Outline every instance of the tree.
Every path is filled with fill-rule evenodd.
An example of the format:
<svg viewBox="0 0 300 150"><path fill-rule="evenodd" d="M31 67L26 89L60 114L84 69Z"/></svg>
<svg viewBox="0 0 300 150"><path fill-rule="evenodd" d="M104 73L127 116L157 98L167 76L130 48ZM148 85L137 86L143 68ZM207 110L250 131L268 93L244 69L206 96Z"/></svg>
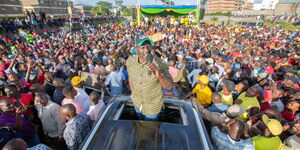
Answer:
<svg viewBox="0 0 300 150"><path fill-rule="evenodd" d="M132 16L132 9L125 7L127 6L122 6L122 16Z"/></svg>
<svg viewBox="0 0 300 150"><path fill-rule="evenodd" d="M161 2L165 5L175 5L174 1L170 0L161 0Z"/></svg>
<svg viewBox="0 0 300 150"><path fill-rule="evenodd" d="M97 6L95 6L91 9L91 13L95 15L107 15L111 14L111 11L110 11L112 8L112 3L104 1L100 1L95 5Z"/></svg>

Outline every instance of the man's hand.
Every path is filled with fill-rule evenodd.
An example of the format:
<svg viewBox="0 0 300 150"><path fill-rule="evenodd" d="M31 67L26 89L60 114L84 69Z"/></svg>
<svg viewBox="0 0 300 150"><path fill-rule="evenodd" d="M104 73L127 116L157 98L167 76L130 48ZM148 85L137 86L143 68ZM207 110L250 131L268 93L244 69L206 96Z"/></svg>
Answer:
<svg viewBox="0 0 300 150"><path fill-rule="evenodd" d="M58 138L58 142L63 142L65 140L62 138Z"/></svg>
<svg viewBox="0 0 300 150"><path fill-rule="evenodd" d="M155 65L156 64L152 63L148 65L149 68L152 73L159 79L163 78L163 77L160 73L158 69Z"/></svg>
<svg viewBox="0 0 300 150"><path fill-rule="evenodd" d="M234 104L241 104L243 101L239 99L238 99L234 101Z"/></svg>
<svg viewBox="0 0 300 150"><path fill-rule="evenodd" d="M22 115L27 109L22 106L18 107L16 110L16 114L18 115Z"/></svg>

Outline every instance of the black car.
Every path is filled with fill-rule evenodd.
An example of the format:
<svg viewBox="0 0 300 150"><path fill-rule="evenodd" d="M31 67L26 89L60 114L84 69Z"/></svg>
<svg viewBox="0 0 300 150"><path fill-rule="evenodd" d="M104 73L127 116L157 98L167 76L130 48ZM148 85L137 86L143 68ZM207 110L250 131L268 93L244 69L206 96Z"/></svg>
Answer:
<svg viewBox="0 0 300 150"><path fill-rule="evenodd" d="M129 96L121 96L108 105L97 122L89 135L81 146L81 150L208 150L212 149L211 143L202 119L198 111L197 105L193 102L188 102L183 100L169 99L164 99L164 108L159 115L158 121L147 121L139 120L137 116L132 102Z"/></svg>

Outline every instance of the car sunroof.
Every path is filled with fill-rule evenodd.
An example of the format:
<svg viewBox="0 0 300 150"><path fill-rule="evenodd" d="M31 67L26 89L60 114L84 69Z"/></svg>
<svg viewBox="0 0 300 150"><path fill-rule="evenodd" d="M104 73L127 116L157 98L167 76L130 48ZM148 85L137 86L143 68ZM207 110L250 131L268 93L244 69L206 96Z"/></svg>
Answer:
<svg viewBox="0 0 300 150"><path fill-rule="evenodd" d="M165 107L160 113L157 121L160 122L172 123L179 124L186 124L187 120L183 121L182 114L182 112L180 112L184 110L180 110L180 106L176 105L168 104L170 105L165 105ZM133 105L129 103L124 103L120 105L122 105L116 113L114 119L117 120L140 120L138 117ZM186 118L185 116L184 118Z"/></svg>

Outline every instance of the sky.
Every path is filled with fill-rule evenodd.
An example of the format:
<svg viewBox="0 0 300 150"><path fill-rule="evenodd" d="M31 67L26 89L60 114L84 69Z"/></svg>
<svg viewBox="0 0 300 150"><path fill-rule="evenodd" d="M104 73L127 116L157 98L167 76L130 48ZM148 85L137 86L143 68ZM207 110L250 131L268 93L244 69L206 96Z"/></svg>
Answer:
<svg viewBox="0 0 300 150"><path fill-rule="evenodd" d="M115 0L72 0L72 1L76 3L74 4L82 3L80 4L94 5L99 1L104 1L113 2L113 4ZM197 1L198 0L172 0L174 1L176 5L195 5ZM155 5L157 1L157 5L162 4L161 1L161 0L139 0L142 6L143 5ZM137 0L123 0L123 5L128 6L136 5Z"/></svg>

